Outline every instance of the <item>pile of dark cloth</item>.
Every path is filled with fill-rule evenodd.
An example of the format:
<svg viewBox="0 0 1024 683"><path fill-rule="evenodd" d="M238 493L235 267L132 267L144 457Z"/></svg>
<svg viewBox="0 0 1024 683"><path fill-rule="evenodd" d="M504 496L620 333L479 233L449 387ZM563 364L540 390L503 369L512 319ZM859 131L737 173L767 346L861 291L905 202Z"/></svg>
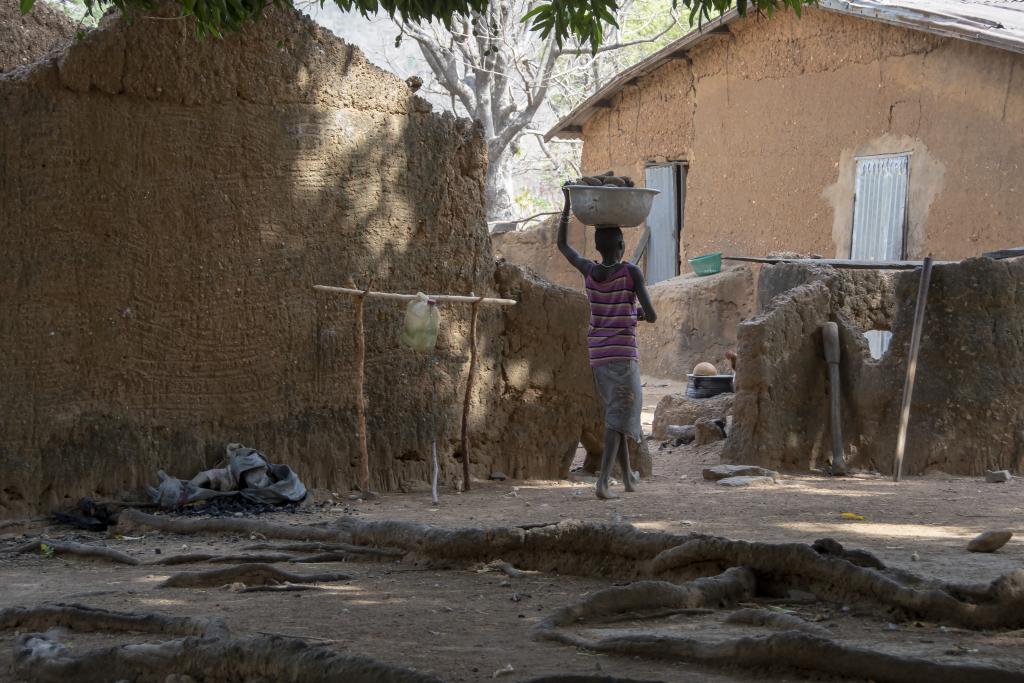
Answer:
<svg viewBox="0 0 1024 683"><path fill-rule="evenodd" d="M238 497L246 501L263 506L276 506L297 503L305 499L307 491L297 474L287 465L270 463L262 453L237 443L227 445L227 466L201 472L188 481L169 476L162 470L158 471L160 482L157 488L146 486L146 492L162 509L175 510L191 503L225 497Z"/></svg>

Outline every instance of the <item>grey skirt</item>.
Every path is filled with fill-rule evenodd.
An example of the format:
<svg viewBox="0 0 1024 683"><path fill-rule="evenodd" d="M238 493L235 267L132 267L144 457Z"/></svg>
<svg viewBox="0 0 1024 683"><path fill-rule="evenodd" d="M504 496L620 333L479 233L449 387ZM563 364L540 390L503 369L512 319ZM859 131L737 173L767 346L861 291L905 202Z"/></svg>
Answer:
<svg viewBox="0 0 1024 683"><path fill-rule="evenodd" d="M624 360L609 363L592 368L597 391L605 407L605 427L621 433L637 442L642 440L641 414L642 402L642 390L638 362L634 360Z"/></svg>

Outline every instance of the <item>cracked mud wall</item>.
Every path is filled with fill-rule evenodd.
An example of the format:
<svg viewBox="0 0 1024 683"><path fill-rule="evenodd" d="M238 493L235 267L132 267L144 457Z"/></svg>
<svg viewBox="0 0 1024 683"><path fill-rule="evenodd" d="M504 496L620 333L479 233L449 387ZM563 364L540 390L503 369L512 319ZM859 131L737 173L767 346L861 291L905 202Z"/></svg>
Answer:
<svg viewBox="0 0 1024 683"><path fill-rule="evenodd" d="M468 122L437 115L401 81L369 64L363 55L297 13L271 11L264 20L222 40L198 41L187 20L107 17L101 29L33 67L0 74L0 105L6 120L0 135L0 244L0 423L1 515L51 509L83 495L115 495L153 481L157 467L184 478L221 460L226 442L242 441L295 468L310 487L344 490L353 483L356 452L353 301L312 291L313 283L347 284L404 292L498 292L484 212L485 147L480 131ZM525 332L515 326L554 301L543 285L523 284L515 313L483 308L478 329L480 368L470 417L474 476L487 476L494 461L527 477L555 476L564 450L575 446L585 424L600 418L580 340L566 332L570 323L546 309L543 325ZM433 375L424 358L400 347L401 305L366 301L366 395L372 485L380 491L422 486L428 482L432 407L436 406L443 482L457 481L461 406L468 365L468 307L445 307ZM547 410L551 432L540 435L517 417ZM506 391L507 361L526 377L523 391ZM569 381L567 387L533 379L541 364ZM552 339L517 348L521 334L546 334ZM585 307L583 296L564 294L560 303ZM532 450L519 448L524 434L533 438Z"/></svg>
<svg viewBox="0 0 1024 683"><path fill-rule="evenodd" d="M723 452L723 460L798 471L821 466L830 458L830 440L827 368L821 348L820 324L830 320L839 323L841 347L841 389L844 448L852 465L891 474L919 274L913 270L899 273L882 299L893 298L891 347L881 359L872 360L861 330L874 319L855 315L873 306L851 300L875 297L866 285L858 289L854 281L865 277L821 269L805 273L805 282L774 297L763 314L742 324L739 331L739 364L733 426ZM960 263L934 267L916 376L903 471L909 475L938 471L953 474L981 475L985 469L1009 469L1019 474L1024 463L1024 296L1024 259L1001 261L974 258ZM792 266L774 266L763 270L761 287L782 282L771 272L782 267L793 280Z"/></svg>
<svg viewBox="0 0 1024 683"><path fill-rule="evenodd" d="M686 258L712 251L758 255L784 250L847 258L852 220L854 157L864 154L911 151L907 252L908 258L960 259L1021 242L1018 218L1024 211L1024 190L1020 185L1024 144L1024 55L1017 54L808 7L801 20L788 11L767 19L752 17L731 22L726 33L713 35L687 53L626 87L584 125L583 171L611 169L641 177L645 163L684 159L689 163L680 268L687 271Z"/></svg>

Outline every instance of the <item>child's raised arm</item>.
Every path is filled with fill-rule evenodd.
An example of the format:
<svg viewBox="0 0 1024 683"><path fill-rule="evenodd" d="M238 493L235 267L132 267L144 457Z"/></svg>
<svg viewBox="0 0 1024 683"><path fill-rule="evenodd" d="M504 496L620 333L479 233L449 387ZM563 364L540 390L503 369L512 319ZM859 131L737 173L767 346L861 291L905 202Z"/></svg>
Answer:
<svg viewBox="0 0 1024 683"><path fill-rule="evenodd" d="M559 250L568 261L585 277L588 273L590 262L569 245L567 239L567 233L571 203L568 189L565 183L562 188L564 199L564 204L559 223L557 237L557 245Z"/></svg>

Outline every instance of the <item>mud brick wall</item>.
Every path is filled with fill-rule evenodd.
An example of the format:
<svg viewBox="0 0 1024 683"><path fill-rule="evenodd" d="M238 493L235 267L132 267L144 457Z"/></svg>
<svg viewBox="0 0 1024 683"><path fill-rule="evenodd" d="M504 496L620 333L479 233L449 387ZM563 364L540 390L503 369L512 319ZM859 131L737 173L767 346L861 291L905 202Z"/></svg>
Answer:
<svg viewBox="0 0 1024 683"><path fill-rule="evenodd" d="M363 55L296 12L272 11L261 21L221 40L197 41L189 21L169 19L169 10L160 19L112 17L65 51L32 66L0 74L0 169L0 428L1 516L57 507L84 495L115 495L153 481L157 467L184 478L219 462L226 442L242 441L295 468L308 486L342 491L354 482L356 447L353 302L311 290L314 283L347 284L400 292L497 293L483 202L485 143L472 123L436 114L400 80L368 63ZM559 333L586 306L582 295L550 294L547 285L525 283L516 313L484 308L479 328L481 363L471 414L474 476L486 476L494 463L519 476L554 477L562 470L563 455L600 414L589 383L583 338ZM445 307L435 366L399 345L402 306L371 300L366 302L366 391L372 485L379 490L404 489L429 482L431 414L436 411L443 483L458 481L461 408L468 368L468 307ZM550 415L543 435L518 421L545 409ZM533 379L540 363L563 384ZM518 334L544 335L525 348L517 348ZM532 450L504 436L531 433ZM505 354L526 376L508 379ZM541 315L538 327L520 331L515 325Z"/></svg>
<svg viewBox="0 0 1024 683"><path fill-rule="evenodd" d="M806 283L775 297L761 316L739 325L740 362L733 428L722 455L726 461L758 464L779 469L800 470L823 465L830 455L827 369L821 349L820 325L829 319L839 323L841 346L841 388L845 449L853 465L891 473L919 276L917 270L896 274L891 293L859 289L866 276L824 270L806 274ZM974 259L934 267L923 330L903 471L915 475L932 471L980 476L987 469L1007 468L1019 473L1024 465L1024 308L1024 259L1001 261ZM871 358L862 334L863 324L848 313L872 309L872 305L853 301L852 291L867 297L893 298L891 348L878 361ZM772 271L793 266L773 266L762 271L762 288L781 281Z"/></svg>

